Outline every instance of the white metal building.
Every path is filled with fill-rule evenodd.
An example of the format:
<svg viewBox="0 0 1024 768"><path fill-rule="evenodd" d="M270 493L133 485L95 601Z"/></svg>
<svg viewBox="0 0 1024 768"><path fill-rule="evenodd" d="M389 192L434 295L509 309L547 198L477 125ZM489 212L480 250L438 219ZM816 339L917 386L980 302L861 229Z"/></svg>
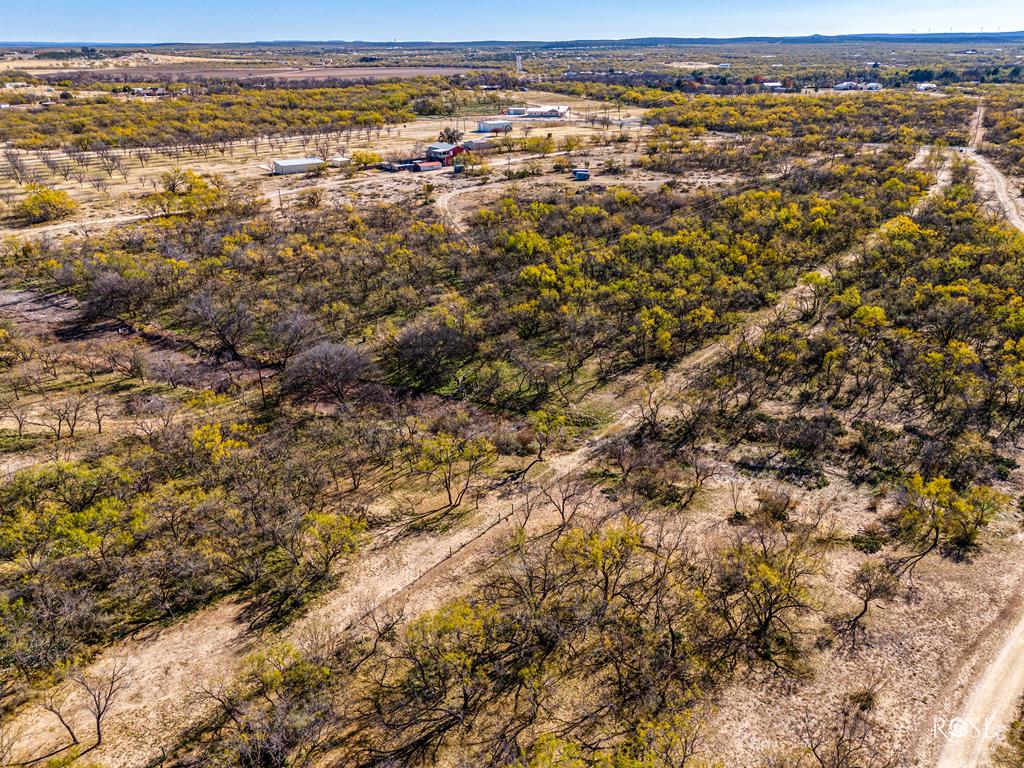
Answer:
<svg viewBox="0 0 1024 768"><path fill-rule="evenodd" d="M276 160L272 162L272 171L274 175L281 175L293 173L304 173L312 171L325 165L324 161L318 157L307 157L307 158Z"/></svg>
<svg viewBox="0 0 1024 768"><path fill-rule="evenodd" d="M478 121L477 132L484 133L490 133L511 131L513 126L512 121L505 119L487 119Z"/></svg>

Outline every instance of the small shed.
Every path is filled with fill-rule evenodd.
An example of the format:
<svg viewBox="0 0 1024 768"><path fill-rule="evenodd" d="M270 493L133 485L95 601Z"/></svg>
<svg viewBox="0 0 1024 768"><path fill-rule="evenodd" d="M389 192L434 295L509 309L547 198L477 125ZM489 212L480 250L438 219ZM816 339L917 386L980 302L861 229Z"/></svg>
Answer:
<svg viewBox="0 0 1024 768"><path fill-rule="evenodd" d="M585 181L590 179L590 170L586 168L576 168L572 169L572 173L574 180L579 181Z"/></svg>
<svg viewBox="0 0 1024 768"><path fill-rule="evenodd" d="M329 158L330 167L338 168L343 167L347 165L351 162L350 158L343 156L336 156Z"/></svg>
<svg viewBox="0 0 1024 768"><path fill-rule="evenodd" d="M444 167L440 161L418 161L413 163L412 170L415 172L439 170Z"/></svg>
<svg viewBox="0 0 1024 768"><path fill-rule="evenodd" d="M304 173L312 171L322 167L326 164L320 157L308 157L306 158L276 160L272 162L272 173L275 175L281 175L295 173Z"/></svg>

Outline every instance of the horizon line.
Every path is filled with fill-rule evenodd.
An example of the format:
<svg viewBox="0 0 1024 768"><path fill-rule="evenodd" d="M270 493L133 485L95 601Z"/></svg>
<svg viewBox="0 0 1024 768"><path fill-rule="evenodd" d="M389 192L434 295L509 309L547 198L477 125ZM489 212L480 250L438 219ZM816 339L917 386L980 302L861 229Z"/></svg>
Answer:
<svg viewBox="0 0 1024 768"><path fill-rule="evenodd" d="M124 47L215 46L329 45L401 46L408 45L582 45L644 43L655 45L753 43L817 42L841 41L878 42L901 40L905 42L934 40L939 41L952 39L981 41L1020 38L1024 41L1024 30L986 32L931 32L857 33L747 36L725 37L710 36L680 37L663 35L621 38L533 39L409 40L341 40L291 39L205 42L191 41L156 41L144 42L32 40L12 41L0 41L0 48L86 46L111 48Z"/></svg>

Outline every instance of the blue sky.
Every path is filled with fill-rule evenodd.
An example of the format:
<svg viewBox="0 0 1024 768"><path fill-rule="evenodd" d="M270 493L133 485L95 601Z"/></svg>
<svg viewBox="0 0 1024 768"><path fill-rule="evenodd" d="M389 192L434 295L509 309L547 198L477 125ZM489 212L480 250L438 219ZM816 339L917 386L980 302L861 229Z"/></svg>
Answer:
<svg viewBox="0 0 1024 768"><path fill-rule="evenodd" d="M411 0L103 0L0 0L0 40L130 42L213 42L281 39L394 40L566 39L659 36L717 36L827 34L873 32L1011 31L1024 29L1024 0L701 0L516 0L451 0L435 4Z"/></svg>

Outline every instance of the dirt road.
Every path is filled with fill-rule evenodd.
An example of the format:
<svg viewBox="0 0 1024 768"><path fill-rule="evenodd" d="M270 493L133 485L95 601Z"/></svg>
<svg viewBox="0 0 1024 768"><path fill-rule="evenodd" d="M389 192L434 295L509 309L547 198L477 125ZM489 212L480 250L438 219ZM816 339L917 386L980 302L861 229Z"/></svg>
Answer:
<svg viewBox="0 0 1024 768"><path fill-rule="evenodd" d="M1002 172L988 159L974 150L969 150L964 153L974 164L978 172L978 188L985 195L990 196L1008 222L1019 230L1024 231L1024 215L1022 215L1022 202L1020 196Z"/></svg>
<svg viewBox="0 0 1024 768"><path fill-rule="evenodd" d="M1012 720L1019 700L1024 690L1024 614L1009 630L1003 643L989 665L971 688L951 727L945 729L947 737L937 763L937 768L984 768L990 765L990 753L993 746L999 742L1003 730ZM982 192L993 192L1007 221L1024 233L1024 218L1021 214L1020 197L1011 191L1010 182L989 160L973 150L968 155L979 172L978 182ZM983 111L979 108L978 124L982 123ZM997 630L1001 627L989 627L986 631Z"/></svg>
<svg viewBox="0 0 1024 768"><path fill-rule="evenodd" d="M972 118L970 130L970 146L975 149L981 151L984 139L984 127L985 107L982 102L978 107Z"/></svg>
<svg viewBox="0 0 1024 768"><path fill-rule="evenodd" d="M937 768L987 768L991 765L990 754L993 747L998 744L1007 725L1011 722L1021 693L1024 689L1024 616L1021 616L991 663L974 685L956 717L943 725L942 731L946 739L937 763Z"/></svg>

